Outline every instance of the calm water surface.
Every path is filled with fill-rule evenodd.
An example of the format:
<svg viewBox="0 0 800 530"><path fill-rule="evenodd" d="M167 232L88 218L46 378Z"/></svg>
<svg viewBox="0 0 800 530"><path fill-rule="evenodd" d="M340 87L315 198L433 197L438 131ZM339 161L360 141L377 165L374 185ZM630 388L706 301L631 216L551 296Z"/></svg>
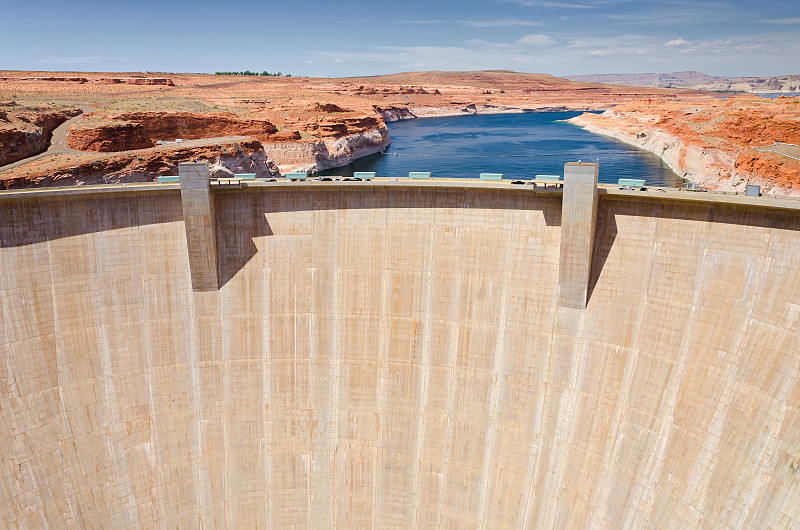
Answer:
<svg viewBox="0 0 800 530"><path fill-rule="evenodd" d="M476 178L481 172L503 173L506 179L530 179L539 174L562 174L565 162L594 162L600 160L600 182L613 183L620 178L645 178L649 186L681 186L682 180L655 155L622 142L586 131L563 120L576 116L580 112L552 112L496 115L476 115L408 120L388 124L392 142L385 154L378 154L363 158L348 166L325 171L320 174L349 176L355 171L374 171L381 177L407 177L410 171L430 171L433 177L451 178L468 177Z"/></svg>

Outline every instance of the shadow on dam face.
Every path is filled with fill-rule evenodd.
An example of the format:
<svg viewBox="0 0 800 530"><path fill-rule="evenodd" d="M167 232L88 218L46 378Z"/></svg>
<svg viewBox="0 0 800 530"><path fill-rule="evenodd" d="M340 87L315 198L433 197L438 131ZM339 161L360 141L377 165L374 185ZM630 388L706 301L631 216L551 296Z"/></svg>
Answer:
<svg viewBox="0 0 800 530"><path fill-rule="evenodd" d="M800 217L795 209L758 207L629 193L600 195L585 309L558 305L563 223L561 195L529 191L447 187L351 188L335 185L214 191L219 290L193 292L181 200L177 190L108 197L88 193L77 199L0 199L0 527L411 528L794 528L800 524L800 311Z"/></svg>
<svg viewBox="0 0 800 530"><path fill-rule="evenodd" d="M561 226L560 202L556 199L549 201L530 201L523 197L512 198L515 192L508 190L470 190L467 194L462 190L449 190L444 193L432 193L423 189L400 195L394 194L387 190L364 191L351 189L309 194L301 190L289 193L283 192L280 201L273 202L269 200L269 194L249 193L246 200L251 215L239 216L242 200L241 194L220 193L215 196L216 219L219 226L227 219L238 218L236 229L216 233L218 252L219 288L223 287L257 252L253 239L273 235L267 219L270 214L280 213L284 214L331 210L349 210L434 209L459 208L476 210L487 209L507 209L540 211L547 226Z"/></svg>
<svg viewBox="0 0 800 530"><path fill-rule="evenodd" d="M59 239L132 227L184 221L180 208L170 207L163 208L152 206L161 202L153 200L155 195L180 207L180 195L175 192L153 190L156 192L143 195L137 193L108 195L99 197L88 195L59 197L51 195L44 199L24 198L0 201L0 248L35 244Z"/></svg>
<svg viewBox="0 0 800 530"><path fill-rule="evenodd" d="M790 211L778 212L765 208L756 208L738 205L718 204L711 207L689 207L671 202L660 201L657 196L643 202L650 207L641 208L637 203L608 197L600 203L597 224L587 301L590 301L593 290L599 279L617 236L617 218L627 216L652 218L652 223L656 224L661 220L670 220L691 225L701 224L707 227L705 234L719 233L723 237L735 227L759 227L766 229L796 231L800 230L796 212ZM683 235L692 241L699 236L694 232L679 232L676 226L677 238Z"/></svg>

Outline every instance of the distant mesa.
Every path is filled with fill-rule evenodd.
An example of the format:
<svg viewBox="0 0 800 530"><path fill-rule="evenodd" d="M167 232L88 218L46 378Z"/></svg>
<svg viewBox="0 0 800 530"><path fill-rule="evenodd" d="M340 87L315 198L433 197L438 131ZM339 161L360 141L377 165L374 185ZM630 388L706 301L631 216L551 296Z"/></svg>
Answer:
<svg viewBox="0 0 800 530"><path fill-rule="evenodd" d="M0 77L0 81L17 81L50 82L57 82L84 83L95 82L117 84L148 85L176 86L171 79L165 78L127 77L103 77L99 78L77 77L55 77L49 76L47 77Z"/></svg>
<svg viewBox="0 0 800 530"><path fill-rule="evenodd" d="M567 80L582 82L591 82L665 88L677 88L710 91L762 93L800 93L800 75L789 75L773 77L718 77L695 71L684 71L669 73L608 74L596 74L565 76Z"/></svg>

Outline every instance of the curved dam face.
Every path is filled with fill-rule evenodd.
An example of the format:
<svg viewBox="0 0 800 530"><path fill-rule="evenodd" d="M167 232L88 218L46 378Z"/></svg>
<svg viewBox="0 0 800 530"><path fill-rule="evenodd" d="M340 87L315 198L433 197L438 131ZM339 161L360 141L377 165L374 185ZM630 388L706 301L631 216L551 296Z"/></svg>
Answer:
<svg viewBox="0 0 800 530"><path fill-rule="evenodd" d="M562 231L567 230L561 193L498 184L479 187L372 182L259 186L213 193L218 289L193 290L181 193L172 185L122 189L117 193L16 194L0 201L0 526L15 528L727 528L797 528L800 522L800 217L797 210L657 196L655 192L599 194L585 308L564 307L558 294L563 277Z"/></svg>

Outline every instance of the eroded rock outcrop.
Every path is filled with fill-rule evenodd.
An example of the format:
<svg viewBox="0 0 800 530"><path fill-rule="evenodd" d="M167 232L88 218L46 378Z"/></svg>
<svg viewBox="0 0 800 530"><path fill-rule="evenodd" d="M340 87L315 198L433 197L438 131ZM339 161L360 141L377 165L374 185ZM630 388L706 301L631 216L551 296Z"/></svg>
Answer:
<svg viewBox="0 0 800 530"><path fill-rule="evenodd" d="M128 78L99 78L97 81L115 84L149 85L168 86L175 86L175 84L170 78L151 78L132 77Z"/></svg>
<svg viewBox="0 0 800 530"><path fill-rule="evenodd" d="M312 127L308 132L324 139L329 138L341 138L351 135L375 130L383 125L378 118L369 116L357 117L339 118L331 117L322 117L317 120L316 127Z"/></svg>
<svg viewBox="0 0 800 530"><path fill-rule="evenodd" d="M149 85L175 86L174 82L168 78L125 77L104 77L94 78L82 77L66 77L42 76L36 77L31 76L27 77L0 77L0 81L10 80L17 81L46 82L63 82L84 84L91 82L98 82L116 84Z"/></svg>
<svg viewBox="0 0 800 530"><path fill-rule="evenodd" d="M157 145L146 135L144 128L140 123L122 122L116 122L97 127L82 127L73 125L70 129L70 134L68 144L70 148L82 151L105 152L114 152L147 148Z"/></svg>
<svg viewBox="0 0 800 530"><path fill-rule="evenodd" d="M358 158L377 153L386 148L391 142L386 125L382 124L377 128L349 135L336 139L299 142L264 142L264 148L266 153L279 167L282 173L293 171L318 171L348 165Z"/></svg>
<svg viewBox="0 0 800 530"><path fill-rule="evenodd" d="M383 125L379 127L333 140L324 141L316 155L316 167L311 169L318 171L347 165L359 158L380 152L390 144L390 137L386 127Z"/></svg>
<svg viewBox="0 0 800 530"><path fill-rule="evenodd" d="M231 113L201 113L136 112L132 113L107 114L89 113L83 123L74 125L70 130L69 146L74 149L102 152L111 152L152 147L157 140L195 139L240 136L248 136L258 140L267 140L277 132L277 127L267 120L243 118ZM124 134L116 141L111 141L119 132Z"/></svg>
<svg viewBox="0 0 800 530"><path fill-rule="evenodd" d="M417 118L409 108L401 107L381 107L376 105L372 107L382 118L386 122L392 122Z"/></svg>
<svg viewBox="0 0 800 530"><path fill-rule="evenodd" d="M279 173L277 166L265 151L261 143L257 141L245 141L195 147L183 146L173 146L168 149L149 150L138 153L109 155L94 155L102 158L68 167L56 169L33 169L23 174L21 170L0 174L0 189L11 189L31 187L65 186L109 183L146 182L155 180L160 175L178 175L178 163L188 161L206 161L219 172L224 171L231 173L255 173L259 178L273 176Z"/></svg>
<svg viewBox="0 0 800 530"><path fill-rule="evenodd" d="M739 98L713 102L686 102L647 100L622 104L601 114L584 114L569 120L593 132L609 136L655 153L682 178L699 183L707 188L725 191L744 191L747 184L760 185L764 193L800 195L800 162L780 155L756 151L754 147L768 145L779 139L785 142L800 143L800 117L794 101L765 101L743 96Z"/></svg>
<svg viewBox="0 0 800 530"><path fill-rule="evenodd" d="M52 131L57 127L71 118L80 115L82 111L78 109L52 110L17 107L11 102L6 102L13 104L0 108L0 167L44 152L48 147Z"/></svg>

